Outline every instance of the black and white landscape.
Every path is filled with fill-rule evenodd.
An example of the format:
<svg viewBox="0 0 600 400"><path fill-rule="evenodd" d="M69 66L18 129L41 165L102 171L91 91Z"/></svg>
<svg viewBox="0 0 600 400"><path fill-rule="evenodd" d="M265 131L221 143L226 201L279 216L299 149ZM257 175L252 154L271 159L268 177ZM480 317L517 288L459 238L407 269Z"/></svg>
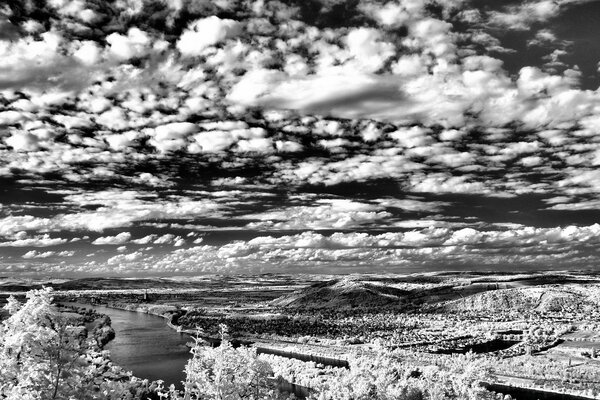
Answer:
<svg viewBox="0 0 600 400"><path fill-rule="evenodd" d="M596 268L600 258L600 41L600 1L584 0L7 0L0 4L0 301L5 305L0 333L0 399L271 399L293 396L320 399L559 399L600 398L600 278Z"/></svg>

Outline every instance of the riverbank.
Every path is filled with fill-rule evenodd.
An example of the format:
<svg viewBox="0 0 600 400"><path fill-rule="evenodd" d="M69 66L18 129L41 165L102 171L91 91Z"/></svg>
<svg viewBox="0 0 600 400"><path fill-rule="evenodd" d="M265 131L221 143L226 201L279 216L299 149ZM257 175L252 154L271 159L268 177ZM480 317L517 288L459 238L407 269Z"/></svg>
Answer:
<svg viewBox="0 0 600 400"><path fill-rule="evenodd" d="M137 307L124 307L117 304L91 304L83 302L71 303L71 304L92 308L110 317L115 333L115 338L104 347L110 354L110 359L127 371L131 371L134 376L151 382L161 380L166 388L172 384L178 389L182 389L185 378L185 367L191 355L188 345L191 336L178 333L167 324L168 320L165 316L150 312L146 309L137 309Z"/></svg>

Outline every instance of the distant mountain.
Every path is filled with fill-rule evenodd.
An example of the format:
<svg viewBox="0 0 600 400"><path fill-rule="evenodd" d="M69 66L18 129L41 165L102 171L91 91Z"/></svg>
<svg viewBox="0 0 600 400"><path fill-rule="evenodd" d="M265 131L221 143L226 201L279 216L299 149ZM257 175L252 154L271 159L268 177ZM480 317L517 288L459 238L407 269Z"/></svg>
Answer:
<svg viewBox="0 0 600 400"><path fill-rule="evenodd" d="M9 292L18 291L25 291L33 289L39 289L43 287L51 287L57 290L107 290L130 289L159 288L186 288L194 286L188 282L157 278L138 278L134 279L120 278L81 278L83 279L45 281L25 282L12 281L0 283L0 290Z"/></svg>
<svg viewBox="0 0 600 400"><path fill-rule="evenodd" d="M324 282L317 283L283 296L271 301L271 305L275 306L299 308L345 308L368 307L377 307L395 305L404 299L409 292L405 290L397 289L392 287L374 284L355 279L344 278L331 280Z"/></svg>
<svg viewBox="0 0 600 400"><path fill-rule="evenodd" d="M171 282L165 282L159 278L140 279L104 278L84 278L72 280L56 285L51 285L57 290L96 290L125 289L135 289L154 288L168 286L172 286Z"/></svg>

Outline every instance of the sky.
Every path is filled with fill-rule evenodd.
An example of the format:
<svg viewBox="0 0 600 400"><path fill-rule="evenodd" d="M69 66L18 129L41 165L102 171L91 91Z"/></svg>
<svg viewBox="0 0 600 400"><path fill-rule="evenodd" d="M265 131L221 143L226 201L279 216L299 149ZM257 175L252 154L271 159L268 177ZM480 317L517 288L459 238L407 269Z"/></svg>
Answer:
<svg viewBox="0 0 600 400"><path fill-rule="evenodd" d="M172 276L269 273L397 273L446 270L507 271L595 269L600 257L600 72L600 2L580 0L497 1L493 0L196 0L10 0L0 5L0 277Z"/></svg>

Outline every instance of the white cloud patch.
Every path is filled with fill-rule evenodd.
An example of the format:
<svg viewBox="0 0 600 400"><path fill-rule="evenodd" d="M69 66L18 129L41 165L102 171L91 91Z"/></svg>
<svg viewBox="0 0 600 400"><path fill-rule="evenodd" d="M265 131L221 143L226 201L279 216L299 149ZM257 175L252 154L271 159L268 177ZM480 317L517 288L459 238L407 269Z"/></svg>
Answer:
<svg viewBox="0 0 600 400"><path fill-rule="evenodd" d="M52 256L56 253L51 251L43 252L38 252L34 250L30 251L29 251L22 256L22 258L28 259L35 258L47 258Z"/></svg>
<svg viewBox="0 0 600 400"><path fill-rule="evenodd" d="M129 29L126 36L116 33L112 33L105 38L109 45L108 52L119 61L125 61L135 57L139 58L148 54L150 50L151 39L146 32L134 27Z"/></svg>
<svg viewBox="0 0 600 400"><path fill-rule="evenodd" d="M84 41L80 43L78 49L74 51L73 56L78 60L85 65L89 66L93 66L101 60L102 54L102 49L96 42L92 41Z"/></svg>
<svg viewBox="0 0 600 400"><path fill-rule="evenodd" d="M127 232L122 232L114 236L110 236L100 237L94 240L91 244L98 245L119 245L128 242L131 238L131 233Z"/></svg>
<svg viewBox="0 0 600 400"><path fill-rule="evenodd" d="M193 200L185 197L166 200L151 199L147 200L141 198L144 194L133 191L105 191L95 193L73 194L66 197L67 201L80 206L93 205L99 206L93 211L83 211L57 215L51 218L43 218L31 216L21 216L0 218L0 235L10 236L22 231L32 231L45 232L67 230L75 231L79 230L99 232L111 228L121 228L131 226L134 222L148 220L173 219L184 219L199 216L213 216L219 212L222 207L217 203L211 200ZM114 237L102 237L97 244L114 240L129 239L128 233L124 232Z"/></svg>
<svg viewBox="0 0 600 400"><path fill-rule="evenodd" d="M129 263L140 259L143 257L143 253L139 251L135 252L126 254L120 254L112 257L107 260L107 264L111 265L116 264Z"/></svg>
<svg viewBox="0 0 600 400"><path fill-rule="evenodd" d="M50 251L40 252L35 250L31 250L24 254L21 258L28 259L44 259L52 257L71 257L76 253L73 251L59 251L61 252Z"/></svg>
<svg viewBox="0 0 600 400"><path fill-rule="evenodd" d="M538 0L536 1L526 2L522 4L510 6L504 11L491 11L489 18L489 22L493 25L507 29L516 30L529 30L532 24L538 22L542 22L558 15L561 9L560 4L565 2L550 0Z"/></svg>
<svg viewBox="0 0 600 400"><path fill-rule="evenodd" d="M374 205L339 199L317 201L317 206L294 206L278 210L255 214L244 215L244 219L256 219L260 221L248 223L247 227L251 229L315 229L346 229L378 222L380 223L391 214Z"/></svg>
<svg viewBox="0 0 600 400"><path fill-rule="evenodd" d="M53 90L57 87L74 88L82 88L87 84L90 77L89 71L82 69L80 64L60 51L65 39L58 30L51 30L40 34L41 40L36 40L30 36L13 40L0 40L0 89L15 87L19 88L26 87L38 90Z"/></svg>
<svg viewBox="0 0 600 400"><path fill-rule="evenodd" d="M228 19L221 19L215 16L201 19L195 21L183 32L176 45L177 49L185 56L196 56L201 54L208 47L216 44L230 37L234 37L240 33L241 29L239 22Z"/></svg>
<svg viewBox="0 0 600 400"><path fill-rule="evenodd" d="M26 232L20 231L13 236L14 240L2 242L0 242L0 247L44 247L55 246L63 244L68 242L68 240L64 238L52 238L47 234L30 237L27 236ZM7 228L4 232L9 233L4 236L11 236L15 232Z"/></svg>
<svg viewBox="0 0 600 400"><path fill-rule="evenodd" d="M389 43L381 42L381 32L372 28L358 28L350 31L346 37L346 41L349 51L360 65L360 68L364 68L366 71L373 72L381 68L386 60L395 54L395 49L393 45Z"/></svg>
<svg viewBox="0 0 600 400"><path fill-rule="evenodd" d="M11 147L16 151L34 151L39 149L39 138L35 135L28 132L14 130L11 135L4 140L7 145Z"/></svg>

